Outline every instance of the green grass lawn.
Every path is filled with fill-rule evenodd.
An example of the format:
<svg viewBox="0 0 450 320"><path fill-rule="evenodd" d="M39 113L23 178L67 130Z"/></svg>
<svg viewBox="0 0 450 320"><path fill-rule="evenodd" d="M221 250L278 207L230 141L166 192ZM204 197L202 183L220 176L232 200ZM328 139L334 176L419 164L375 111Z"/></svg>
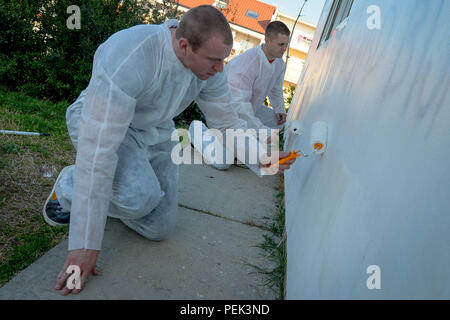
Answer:
<svg viewBox="0 0 450 320"><path fill-rule="evenodd" d="M75 157L75 152L68 135L65 120L65 113L68 103L62 102L57 104L28 97L20 93L14 92L8 92L0 88L0 129L9 130L41 132L47 132L51 136L21 136L0 134L0 287L19 272L44 254L68 235L68 227L50 227L44 221L41 214L43 205L59 172L63 167L74 163Z"/></svg>

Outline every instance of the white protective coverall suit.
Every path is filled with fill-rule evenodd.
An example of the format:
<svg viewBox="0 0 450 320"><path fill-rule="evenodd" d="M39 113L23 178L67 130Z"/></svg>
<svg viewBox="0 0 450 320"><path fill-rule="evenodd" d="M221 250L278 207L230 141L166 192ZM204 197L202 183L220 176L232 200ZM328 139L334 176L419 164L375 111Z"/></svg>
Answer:
<svg viewBox="0 0 450 320"><path fill-rule="evenodd" d="M282 126L277 124L275 113L286 113L284 108L283 85L285 70L285 65L282 59L276 58L271 64L268 60L261 46L250 49L234 58L226 65L225 70L228 78L228 82L232 95L233 104L240 118L246 121L249 128L261 129L276 128L280 129ZM263 104L267 95L273 108L272 110Z"/></svg>
<svg viewBox="0 0 450 320"><path fill-rule="evenodd" d="M248 128L252 128L258 130L281 129L284 125L277 125L276 113L286 113L284 108L283 85L285 70L285 65L282 59L276 58L271 64L268 60L261 46L247 50L247 51L233 58L225 67L225 72L228 78L228 82L232 95L232 103L240 118L247 123ZM229 168L231 164L216 163L208 159L212 166L219 170L225 170ZM202 150L205 150L210 142L210 139L206 138L203 141ZM264 100L268 96L273 109L264 105ZM223 153L230 152L225 147ZM192 125L190 129L192 132Z"/></svg>
<svg viewBox="0 0 450 320"><path fill-rule="evenodd" d="M245 127L245 123L230 109L230 96L225 73L219 73L205 81L198 79L193 72L185 67L177 57L172 46L170 27L178 26L178 21L170 20L162 25L140 25L115 33L97 49L94 58L92 76L88 86L68 109L66 115L69 134L77 151L76 164L63 169L56 183L55 191L62 208L71 212L68 250L86 248L100 251L107 215L120 218L126 225L149 239L160 240L165 238L175 225L178 202L178 167L171 160L171 151L174 144L170 139L174 127L173 118L182 112L193 100L197 102L211 127L220 129Z"/></svg>

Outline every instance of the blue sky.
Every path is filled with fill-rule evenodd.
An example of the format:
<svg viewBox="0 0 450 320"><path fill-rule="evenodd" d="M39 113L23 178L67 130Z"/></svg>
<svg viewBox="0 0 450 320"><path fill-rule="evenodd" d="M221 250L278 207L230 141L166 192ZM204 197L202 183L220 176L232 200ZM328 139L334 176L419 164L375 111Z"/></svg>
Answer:
<svg viewBox="0 0 450 320"><path fill-rule="evenodd" d="M301 19L314 24L317 24L321 14L324 5L327 0L308 0L303 8L302 15ZM258 0L275 6L279 9L278 10L293 17L297 17L299 11L303 4L304 0Z"/></svg>

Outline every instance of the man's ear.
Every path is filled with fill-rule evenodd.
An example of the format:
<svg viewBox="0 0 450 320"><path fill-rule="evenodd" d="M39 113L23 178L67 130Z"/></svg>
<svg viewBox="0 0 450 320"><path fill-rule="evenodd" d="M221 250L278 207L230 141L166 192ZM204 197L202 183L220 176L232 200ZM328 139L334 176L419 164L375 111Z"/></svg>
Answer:
<svg viewBox="0 0 450 320"><path fill-rule="evenodd" d="M181 38L176 41L178 41L178 45L181 52L184 56L187 52L187 50L190 45L187 39L185 38Z"/></svg>
<svg viewBox="0 0 450 320"><path fill-rule="evenodd" d="M265 36L265 43L268 43L269 41L269 37L267 36Z"/></svg>

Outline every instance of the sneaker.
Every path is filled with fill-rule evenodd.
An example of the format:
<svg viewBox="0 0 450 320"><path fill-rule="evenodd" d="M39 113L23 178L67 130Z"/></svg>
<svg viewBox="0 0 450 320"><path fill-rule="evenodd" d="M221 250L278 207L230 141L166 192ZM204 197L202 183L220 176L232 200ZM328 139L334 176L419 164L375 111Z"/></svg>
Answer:
<svg viewBox="0 0 450 320"><path fill-rule="evenodd" d="M54 226L59 226L68 225L70 221L70 211L64 210L61 206L58 200L55 192L55 188L59 179L62 175L63 169L59 175L55 183L51 192L44 205L43 210L43 215L44 219L49 225Z"/></svg>

